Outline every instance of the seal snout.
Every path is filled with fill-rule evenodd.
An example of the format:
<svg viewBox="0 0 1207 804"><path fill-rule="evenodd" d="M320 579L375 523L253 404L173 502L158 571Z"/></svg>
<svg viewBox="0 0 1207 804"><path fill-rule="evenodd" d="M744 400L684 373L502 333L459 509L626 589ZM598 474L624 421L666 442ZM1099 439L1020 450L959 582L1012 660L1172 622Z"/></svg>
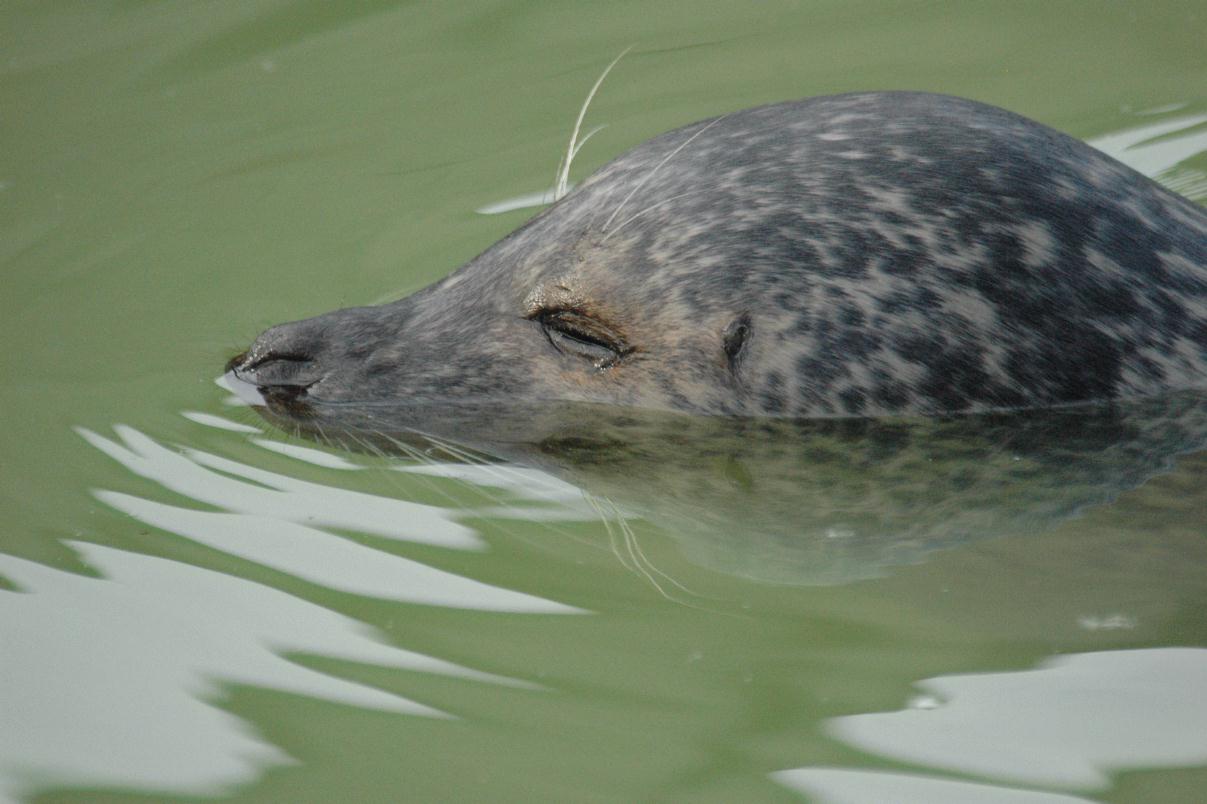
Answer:
<svg viewBox="0 0 1207 804"><path fill-rule="evenodd" d="M308 321L299 321L275 326L261 334L247 351L231 359L225 368L241 380L261 388L291 389L295 394L300 394L323 377L316 359L322 345L314 326Z"/></svg>

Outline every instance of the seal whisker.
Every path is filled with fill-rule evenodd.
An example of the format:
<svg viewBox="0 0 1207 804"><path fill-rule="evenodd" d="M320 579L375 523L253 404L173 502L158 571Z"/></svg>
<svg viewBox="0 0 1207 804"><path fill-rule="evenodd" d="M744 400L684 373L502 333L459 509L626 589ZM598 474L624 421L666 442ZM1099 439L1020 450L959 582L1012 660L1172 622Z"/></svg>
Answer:
<svg viewBox="0 0 1207 804"><path fill-rule="evenodd" d="M600 215L607 207L615 193L617 188L614 184L608 184L602 191L602 198L596 203L593 206L587 227L588 231L593 228Z"/></svg>
<svg viewBox="0 0 1207 804"><path fill-rule="evenodd" d="M583 490L583 497L596 512L607 534L611 551L622 567L631 572L637 572L636 568L630 565L629 561L622 553L620 549L620 540L613 528L610 518L604 510L598 499L592 494Z"/></svg>
<svg viewBox="0 0 1207 804"><path fill-rule="evenodd" d="M455 458L467 464L486 468L492 465L488 460L472 453L440 438L427 433L419 433L423 438Z"/></svg>
<svg viewBox="0 0 1207 804"><path fill-rule="evenodd" d="M722 115L709 122L693 134L659 161L633 188L626 196L601 227L601 231L605 231L619 213L633 196L669 161L688 145L715 125L725 119L729 115Z"/></svg>
<svg viewBox="0 0 1207 804"><path fill-rule="evenodd" d="M374 441L374 439L380 439L385 437L384 434L372 429L366 429L363 435L353 432L345 432L343 436L365 453L380 458L384 458L388 457L384 447Z"/></svg>
<svg viewBox="0 0 1207 804"><path fill-rule="evenodd" d="M630 557L636 569L663 598L671 602L680 602L673 599L646 568L642 563L635 547L635 538L632 531L624 521L622 517L617 510L618 524L624 539L624 543Z"/></svg>
<svg viewBox="0 0 1207 804"><path fill-rule="evenodd" d="M702 597L688 589L652 564L641 549L635 534L619 509L612 500L605 498L617 516L617 524L623 535L625 546L639 574L667 601L686 607L702 611L714 611L669 593L652 574L656 573L687 594L697 597Z"/></svg>
<svg viewBox="0 0 1207 804"><path fill-rule="evenodd" d="M612 230L606 233L600 242L605 242L613 235L620 231L626 225L636 219L673 201L711 189L711 186L696 189L677 194L662 200L651 205L630 216L624 220Z"/></svg>
<svg viewBox="0 0 1207 804"><path fill-rule="evenodd" d="M496 479L502 488L515 484L506 477L507 465L490 462L433 436L423 436L441 449L471 465L481 468L487 477ZM484 497L500 509L504 509L514 506L512 502L499 495L494 495L485 490L480 484L474 483L475 489ZM588 541L572 533L567 529L554 523L545 522L545 527L551 531L580 543L590 544ZM525 487L532 488L534 484L529 480ZM533 540L522 537L527 543Z"/></svg>
<svg viewBox="0 0 1207 804"><path fill-rule="evenodd" d="M345 431L342 435L354 444L375 457L386 457L385 452L368 438L368 436L360 436L353 432Z"/></svg>
<svg viewBox="0 0 1207 804"><path fill-rule="evenodd" d="M652 564L641 549L635 534L618 506L610 499L606 497L601 498L584 491L583 496L597 513L608 535L613 554L621 565L628 571L641 576L667 601L693 608L703 609L668 593L653 575L656 573L671 582L674 586L691 595L702 597L688 589ZM606 511L602 502L608 503ZM613 525L613 515L615 519L615 529Z"/></svg>
<svg viewBox="0 0 1207 804"><path fill-rule="evenodd" d="M439 462L423 451L381 431L380 437L391 443L402 454L423 465L436 466ZM464 503L451 494L433 477L419 474L409 476L423 482L426 488L449 503L451 509L458 510L464 508ZM470 486L490 504L500 509L510 508L514 504L500 495L492 494L482 484L462 479L458 479L463 485ZM559 525L547 522L542 524L546 530L594 549L602 549L597 545ZM487 467L494 465L444 443L437 443L437 439L425 435L423 436L455 456L459 454L464 455L467 463ZM539 541L520 531L496 522L494 527L499 531L525 544L538 545ZM501 473L495 472L496 476L501 477Z"/></svg>
<svg viewBox="0 0 1207 804"><path fill-rule="evenodd" d="M635 555L635 560L638 560L651 571L664 579L678 589L691 596L703 599L707 597L686 586L658 567L650 560L641 547L636 535L629 524L625 521L622 526L631 545L631 549ZM622 516L617 508L617 517Z"/></svg>
<svg viewBox="0 0 1207 804"><path fill-rule="evenodd" d="M332 440L323 429L321 424L316 422L315 425L320 442L328 446L335 446Z"/></svg>
<svg viewBox="0 0 1207 804"><path fill-rule="evenodd" d="M429 456L423 455L421 451L397 438L392 436L387 433L381 433L381 437L387 441L400 453L404 456L413 460L421 464L429 464L433 462Z"/></svg>
<svg viewBox="0 0 1207 804"><path fill-rule="evenodd" d="M617 518L620 527L624 533L634 560L642 564L650 570L663 578L668 582L685 593L700 598L706 597L682 584L673 577L656 566L648 557L642 549L634 531L625 518L619 508L610 498L608 501Z"/></svg>
<svg viewBox="0 0 1207 804"><path fill-rule="evenodd" d="M568 178L571 164L579 149L600 128L597 128L584 137L581 143L577 142L580 129L589 105L608 74L613 68L634 46L630 45L616 57L603 71L597 79L580 108L565 155L559 164L554 187L554 202L558 201L568 193Z"/></svg>
<svg viewBox="0 0 1207 804"><path fill-rule="evenodd" d="M462 508L462 503L444 489L440 483L436 482L436 478L425 475L419 475L424 481L426 486L449 503L453 509ZM457 479L464 485L472 486L475 492L485 499L489 504L503 508L507 507L508 503L501 496L491 493L486 486L461 479ZM435 467L442 465L439 461L412 446L402 444L401 442L395 441L399 448L422 465Z"/></svg>
<svg viewBox="0 0 1207 804"><path fill-rule="evenodd" d="M596 126L588 132L578 144L574 147L573 151L570 155L571 159L575 158L580 150L587 142L591 138L596 134L606 128L607 128L607 124L602 124Z"/></svg>

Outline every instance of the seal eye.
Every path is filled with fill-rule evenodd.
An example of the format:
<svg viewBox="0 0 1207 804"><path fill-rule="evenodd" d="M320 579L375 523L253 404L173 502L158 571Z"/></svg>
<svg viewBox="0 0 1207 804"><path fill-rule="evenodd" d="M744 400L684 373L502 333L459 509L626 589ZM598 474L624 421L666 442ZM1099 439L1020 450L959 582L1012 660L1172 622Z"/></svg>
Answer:
<svg viewBox="0 0 1207 804"><path fill-rule="evenodd" d="M611 367L632 350L619 335L594 318L572 310L545 310L535 316L552 345L560 352L574 355L590 361L596 368L603 369Z"/></svg>

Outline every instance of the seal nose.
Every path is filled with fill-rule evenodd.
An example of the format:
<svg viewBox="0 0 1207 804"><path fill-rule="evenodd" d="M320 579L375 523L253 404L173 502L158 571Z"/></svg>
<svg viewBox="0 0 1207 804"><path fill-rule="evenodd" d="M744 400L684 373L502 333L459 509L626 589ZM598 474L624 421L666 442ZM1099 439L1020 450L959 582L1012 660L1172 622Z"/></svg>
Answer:
<svg viewBox="0 0 1207 804"><path fill-rule="evenodd" d="M304 388L318 381L321 375L316 359L321 347L320 329L310 319L274 326L260 335L246 352L229 360L225 369L243 381L261 387L291 386Z"/></svg>

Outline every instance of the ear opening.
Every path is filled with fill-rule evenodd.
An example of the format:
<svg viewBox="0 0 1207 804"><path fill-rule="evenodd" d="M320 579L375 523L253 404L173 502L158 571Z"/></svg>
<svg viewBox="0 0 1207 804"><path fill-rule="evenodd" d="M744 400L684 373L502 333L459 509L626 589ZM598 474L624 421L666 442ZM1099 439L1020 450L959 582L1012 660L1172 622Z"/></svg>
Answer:
<svg viewBox="0 0 1207 804"><path fill-rule="evenodd" d="M722 341L728 364L731 371L736 370L739 360L752 333L752 323L748 313L743 313L727 325L722 334Z"/></svg>

